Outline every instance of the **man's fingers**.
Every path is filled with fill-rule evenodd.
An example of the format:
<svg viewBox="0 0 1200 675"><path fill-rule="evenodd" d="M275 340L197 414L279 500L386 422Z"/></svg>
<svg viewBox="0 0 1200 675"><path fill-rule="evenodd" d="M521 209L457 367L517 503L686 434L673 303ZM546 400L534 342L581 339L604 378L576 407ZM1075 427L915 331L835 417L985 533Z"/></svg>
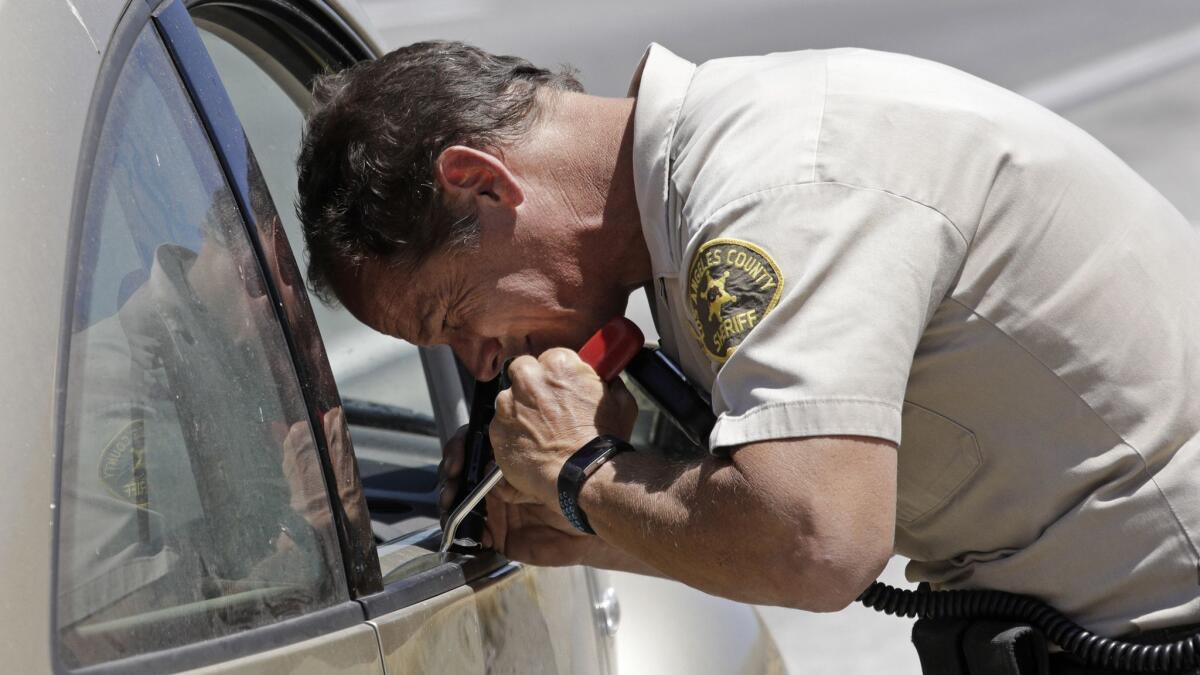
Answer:
<svg viewBox="0 0 1200 675"><path fill-rule="evenodd" d="M507 542L507 535L509 524L508 512L509 506L492 492L485 497L488 515L482 540L483 545L504 554Z"/></svg>
<svg viewBox="0 0 1200 675"><path fill-rule="evenodd" d="M452 507L461 485L461 480L457 478L453 478L442 482L439 487L438 502L439 511L442 515L443 519L447 516Z"/></svg>
<svg viewBox="0 0 1200 675"><path fill-rule="evenodd" d="M508 367L508 375L512 388L528 382L543 369L538 359L528 355L523 355L517 357L511 361Z"/></svg>
<svg viewBox="0 0 1200 675"><path fill-rule="evenodd" d="M442 525L445 525L448 515L461 484L461 476L465 461L465 440L468 427L464 425L449 439L443 449L443 456L438 467L437 504Z"/></svg>
<svg viewBox="0 0 1200 675"><path fill-rule="evenodd" d="M576 352L562 347L556 347L545 351L538 358L539 363L546 369L552 372L560 372L574 369L583 362Z"/></svg>
<svg viewBox="0 0 1200 675"><path fill-rule="evenodd" d="M628 425L628 428L619 429L616 434L627 439L632 431L632 426L636 421L639 411L636 399L619 377L607 384L607 394L616 402L620 420L623 426Z"/></svg>
<svg viewBox="0 0 1200 675"><path fill-rule="evenodd" d="M493 489L492 494L502 501L511 504L538 504L537 500L532 497L521 492L515 488L505 480L501 479Z"/></svg>
<svg viewBox="0 0 1200 675"><path fill-rule="evenodd" d="M561 532L553 528L542 525L529 525L508 532L503 553L508 558L519 561L530 562L536 560L536 564L544 566L559 566L579 564L582 558L582 552L577 542L569 538L565 538Z"/></svg>
<svg viewBox="0 0 1200 675"><path fill-rule="evenodd" d="M454 435L449 439L443 449L443 454L438 471L440 480L444 481L457 476L462 472L465 461L465 441L468 427L464 425L458 429Z"/></svg>
<svg viewBox="0 0 1200 675"><path fill-rule="evenodd" d="M307 444L311 444L311 436L308 424L307 422L299 422L290 426L283 440L283 447L290 453L294 453L299 452L302 447Z"/></svg>

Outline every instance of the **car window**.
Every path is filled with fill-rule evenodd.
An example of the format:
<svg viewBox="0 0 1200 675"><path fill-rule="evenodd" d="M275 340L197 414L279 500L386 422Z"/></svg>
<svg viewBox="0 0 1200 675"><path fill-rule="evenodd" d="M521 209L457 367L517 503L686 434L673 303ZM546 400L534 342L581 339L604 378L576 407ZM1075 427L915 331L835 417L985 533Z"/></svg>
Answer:
<svg viewBox="0 0 1200 675"><path fill-rule="evenodd" d="M442 454L434 412L446 408L434 405L419 352L413 345L375 332L360 323L347 312L314 303L313 309L348 420L353 426L354 449L376 540L383 542L437 524L437 465ZM296 194L296 157L300 144L304 115L311 100L307 83L315 74L338 65L315 57L312 49L260 14L243 12L231 6L199 6L192 15L242 124L297 260L304 260L302 232L293 207ZM442 421L452 428L457 423Z"/></svg>
<svg viewBox="0 0 1200 675"><path fill-rule="evenodd" d="M309 104L308 87L280 63L280 56L238 31L201 19L198 23L202 38L220 74L248 137L282 221L297 260L305 260L302 231L293 207L296 195L296 158L300 144L304 116ZM378 333L360 323L344 310L314 303L314 309L338 388L344 397L399 406L432 415L433 409L417 349L412 345Z"/></svg>
<svg viewBox="0 0 1200 675"><path fill-rule="evenodd" d="M326 489L302 393L243 220L198 117L154 29L146 27L137 40L119 76L102 127L84 214L68 345L57 554L56 610L60 657L67 666L82 666L236 633L346 601L348 594Z"/></svg>

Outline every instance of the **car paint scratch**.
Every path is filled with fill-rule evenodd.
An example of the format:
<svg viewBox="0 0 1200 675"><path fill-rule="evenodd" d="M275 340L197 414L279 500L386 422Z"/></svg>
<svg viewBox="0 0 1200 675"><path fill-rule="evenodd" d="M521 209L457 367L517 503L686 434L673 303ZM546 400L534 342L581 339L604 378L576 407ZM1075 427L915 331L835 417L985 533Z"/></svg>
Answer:
<svg viewBox="0 0 1200 675"><path fill-rule="evenodd" d="M97 54L102 53L95 39L83 19L80 13L72 0L64 0L70 9L75 18L81 26L88 37L93 47Z"/></svg>

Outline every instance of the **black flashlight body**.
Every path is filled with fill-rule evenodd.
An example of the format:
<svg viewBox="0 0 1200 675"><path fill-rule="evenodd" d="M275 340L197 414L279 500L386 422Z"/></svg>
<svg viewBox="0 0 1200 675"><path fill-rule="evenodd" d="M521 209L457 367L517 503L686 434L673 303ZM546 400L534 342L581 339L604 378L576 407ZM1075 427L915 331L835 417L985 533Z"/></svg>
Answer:
<svg viewBox="0 0 1200 675"><path fill-rule="evenodd" d="M625 374L636 383L639 387L682 432L696 447L708 449L708 439L716 421L708 396L690 382L679 367L658 348L644 347L625 368Z"/></svg>
<svg viewBox="0 0 1200 675"><path fill-rule="evenodd" d="M501 389L500 376L491 380L477 382L474 389L465 443L465 463L462 484L459 488L452 509L457 506L482 482L493 459L493 452L489 436L489 426L495 414L495 400ZM481 500L458 528L455 544L467 548L477 548L481 545L486 515L486 502Z"/></svg>

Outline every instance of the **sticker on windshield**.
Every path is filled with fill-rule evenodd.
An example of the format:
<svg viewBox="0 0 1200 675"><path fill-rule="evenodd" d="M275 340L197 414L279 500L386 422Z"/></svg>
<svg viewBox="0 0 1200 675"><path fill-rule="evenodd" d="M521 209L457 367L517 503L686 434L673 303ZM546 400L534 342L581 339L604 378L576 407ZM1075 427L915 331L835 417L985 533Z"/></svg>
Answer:
<svg viewBox="0 0 1200 675"><path fill-rule="evenodd" d="M721 363L728 359L749 333L778 303L783 287L783 278L776 264L764 250L749 242L733 239L715 239L702 244L693 256L688 273L689 304L692 332L710 358Z"/></svg>

